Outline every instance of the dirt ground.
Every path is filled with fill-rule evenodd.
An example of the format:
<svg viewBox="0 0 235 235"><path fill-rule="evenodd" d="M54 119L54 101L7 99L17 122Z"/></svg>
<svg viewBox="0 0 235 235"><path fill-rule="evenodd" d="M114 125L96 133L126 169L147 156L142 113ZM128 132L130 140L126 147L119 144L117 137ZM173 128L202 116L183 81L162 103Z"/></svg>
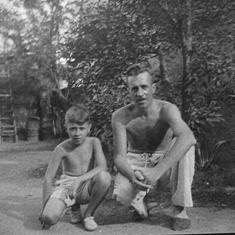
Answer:
<svg viewBox="0 0 235 235"><path fill-rule="evenodd" d="M69 235L76 234L90 234L90 232L85 231L81 224L73 225L69 223L69 216L65 215L63 219L49 230L41 230L38 220L38 215L41 208L41 196L43 176L46 166L51 158L52 152L56 142L45 141L36 143L22 142L15 144L8 143L0 144L0 218L0 235L23 235L36 234L34 235L45 234ZM150 205L150 216L146 221L138 222L133 222L131 218L132 214L129 208L121 206L112 200L110 191L106 199L98 209L95 215L99 228L92 234L113 234L111 235L125 234L129 235L134 234L142 235L147 234L180 234L171 229L171 223L170 208L168 204L153 202ZM212 205L202 206L196 203L194 207L187 211L192 220L192 224L190 228L179 233L181 234L225 233L231 233L235 232L235 209L224 206L219 206Z"/></svg>

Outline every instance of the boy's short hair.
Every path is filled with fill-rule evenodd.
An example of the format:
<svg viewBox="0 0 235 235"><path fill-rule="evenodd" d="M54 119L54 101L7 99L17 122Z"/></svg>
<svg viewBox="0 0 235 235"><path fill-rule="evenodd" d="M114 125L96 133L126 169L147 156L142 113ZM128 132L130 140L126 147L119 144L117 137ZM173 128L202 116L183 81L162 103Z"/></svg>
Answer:
<svg viewBox="0 0 235 235"><path fill-rule="evenodd" d="M152 78L152 81L155 82L160 80L161 78L161 77L158 71L154 70L149 62L140 62L142 63L137 63L132 65L127 68L126 73L126 80L128 83L128 77L131 76L135 76L139 75L139 74L144 72L148 72Z"/></svg>
<svg viewBox="0 0 235 235"><path fill-rule="evenodd" d="M82 125L87 122L90 122L90 114L87 108L83 105L78 104L80 105L75 105L69 108L66 113L65 116L65 125L67 125L69 123L75 123L79 125Z"/></svg>

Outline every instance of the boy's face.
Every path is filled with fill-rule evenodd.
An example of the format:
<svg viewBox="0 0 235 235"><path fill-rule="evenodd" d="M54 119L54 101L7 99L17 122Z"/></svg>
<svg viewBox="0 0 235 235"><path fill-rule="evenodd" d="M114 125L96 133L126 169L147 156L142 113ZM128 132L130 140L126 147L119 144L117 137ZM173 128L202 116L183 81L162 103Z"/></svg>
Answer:
<svg viewBox="0 0 235 235"><path fill-rule="evenodd" d="M67 123L67 132L70 138L73 142L73 143L77 145L81 145L85 140L90 130L90 124L87 122L81 125L74 123L69 123L71 122Z"/></svg>

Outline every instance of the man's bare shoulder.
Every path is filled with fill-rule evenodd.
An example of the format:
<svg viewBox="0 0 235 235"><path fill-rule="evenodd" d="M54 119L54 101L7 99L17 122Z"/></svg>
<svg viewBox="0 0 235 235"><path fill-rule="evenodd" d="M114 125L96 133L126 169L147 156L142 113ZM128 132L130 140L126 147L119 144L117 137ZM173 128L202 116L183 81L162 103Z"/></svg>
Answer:
<svg viewBox="0 0 235 235"><path fill-rule="evenodd" d="M112 116L112 121L115 122L119 122L125 125L126 124L129 122L132 116L132 113L134 109L134 104L131 103L131 104L124 106L115 111Z"/></svg>
<svg viewBox="0 0 235 235"><path fill-rule="evenodd" d="M167 101L162 100L154 99L155 105L160 108L161 111L163 112L167 112L173 110L178 110L178 107L174 104Z"/></svg>
<svg viewBox="0 0 235 235"><path fill-rule="evenodd" d="M166 119L180 117L181 115L178 107L174 104L167 101L159 100L155 100L156 106L159 107L160 115L162 118Z"/></svg>

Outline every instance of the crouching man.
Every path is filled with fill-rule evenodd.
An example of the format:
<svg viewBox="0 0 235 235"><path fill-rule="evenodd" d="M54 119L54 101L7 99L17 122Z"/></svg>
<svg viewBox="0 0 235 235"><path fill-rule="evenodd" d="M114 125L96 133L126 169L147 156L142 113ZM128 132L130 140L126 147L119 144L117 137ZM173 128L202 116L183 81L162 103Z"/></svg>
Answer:
<svg viewBox="0 0 235 235"><path fill-rule="evenodd" d="M114 112L112 118L112 123L114 143L114 162L118 172L115 182L113 196L116 200L125 205L132 205L135 210L135 216L145 218L148 216L147 208L143 200L146 194L167 172L171 171L170 180L172 188L172 200L174 221L173 226L173 230L180 230L189 228L191 222L186 212L186 207L193 207L191 188L194 172L194 146L196 142L193 133L183 120L177 107L171 103L153 98L156 87L151 68L142 63L131 66L127 71L127 83L130 95L132 99L132 103L121 108Z"/></svg>

